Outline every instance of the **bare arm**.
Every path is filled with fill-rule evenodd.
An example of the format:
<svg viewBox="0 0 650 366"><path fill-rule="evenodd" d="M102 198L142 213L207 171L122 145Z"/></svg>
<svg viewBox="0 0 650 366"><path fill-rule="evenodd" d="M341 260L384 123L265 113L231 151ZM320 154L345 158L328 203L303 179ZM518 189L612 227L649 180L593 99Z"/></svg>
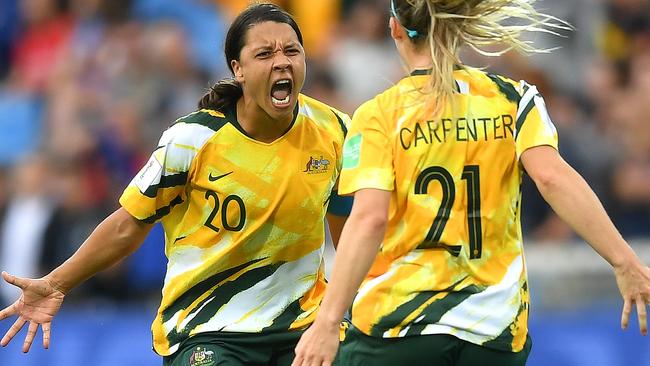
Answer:
<svg viewBox="0 0 650 366"><path fill-rule="evenodd" d="M363 189L356 192L351 214L345 224L335 259L332 278L328 286L320 309L313 325L305 332L296 348L296 358L292 365L304 365L317 364L330 365L334 358L338 347L338 338L339 326L345 312L349 308L358 289L373 263L384 236L388 217L388 209L390 198L390 192L376 189Z"/></svg>
<svg viewBox="0 0 650 366"><path fill-rule="evenodd" d="M51 321L60 308L65 296L70 290L90 277L114 264L137 249L151 229L152 225L140 223L121 207L102 222L97 227L72 257L41 279L30 279L13 276L5 272L1 275L9 283L19 287L22 291L20 298L11 305L0 311L0 320L18 314L18 318L0 341L0 345L6 346L25 324L29 322L28 331L23 346L23 352L29 351L39 325L43 328L43 348L49 348L50 339Z"/></svg>
<svg viewBox="0 0 650 366"><path fill-rule="evenodd" d="M614 269L619 287L625 302L622 318L622 327L627 327L632 303L636 303L640 326L642 333L647 334L646 302L650 302L650 270L639 259L614 226L596 195L582 177L562 159L556 150L548 146L539 146L526 150L521 156L521 162L544 198L558 215L562 219L566 222L606 260Z"/></svg>
<svg viewBox="0 0 650 366"><path fill-rule="evenodd" d="M61 291L65 293L99 272L113 265L136 250L141 244L151 229L153 225L140 222L121 207L100 223L78 250L67 260L44 278L50 281Z"/></svg>

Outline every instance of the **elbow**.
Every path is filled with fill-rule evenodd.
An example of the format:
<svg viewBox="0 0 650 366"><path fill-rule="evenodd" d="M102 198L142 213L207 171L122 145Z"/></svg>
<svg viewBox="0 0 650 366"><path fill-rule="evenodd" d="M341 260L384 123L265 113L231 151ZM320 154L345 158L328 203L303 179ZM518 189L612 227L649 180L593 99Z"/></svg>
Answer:
<svg viewBox="0 0 650 366"><path fill-rule="evenodd" d="M578 185L583 181L579 174L572 168L563 161L558 164L552 164L546 167L537 170L537 171L530 175L540 193L546 198L549 194L553 194L562 191L566 191L569 187Z"/></svg>
<svg viewBox="0 0 650 366"><path fill-rule="evenodd" d="M389 219L389 214L390 192L376 189L364 189L355 193L354 204L352 208L351 216L348 220L350 228L355 231L362 231L364 236L371 237L384 236Z"/></svg>
<svg viewBox="0 0 650 366"><path fill-rule="evenodd" d="M151 225L144 224L138 221L124 210L120 209L108 218L114 220L112 224L114 234L116 239L131 251L137 248L148 232L151 227Z"/></svg>
<svg viewBox="0 0 650 366"><path fill-rule="evenodd" d="M136 232L134 223L133 225L128 218L125 217L115 223L115 234L116 238L122 242L127 241L134 236Z"/></svg>
<svg viewBox="0 0 650 366"><path fill-rule="evenodd" d="M548 192L552 192L560 188L567 183L567 178L573 175L573 170L561 157L556 150L547 146L528 149L522 154L521 158L524 168L535 184L537 188L543 195Z"/></svg>
<svg viewBox="0 0 650 366"><path fill-rule="evenodd" d="M550 170L544 170L540 172L538 172L533 176L532 174L531 176L537 188L541 192L548 192L552 190L559 185L559 175L554 172Z"/></svg>
<svg viewBox="0 0 650 366"><path fill-rule="evenodd" d="M360 225L365 231L373 233L379 233L383 236L386 230L388 222L388 218L386 214L378 212L374 212L363 215L359 221Z"/></svg>

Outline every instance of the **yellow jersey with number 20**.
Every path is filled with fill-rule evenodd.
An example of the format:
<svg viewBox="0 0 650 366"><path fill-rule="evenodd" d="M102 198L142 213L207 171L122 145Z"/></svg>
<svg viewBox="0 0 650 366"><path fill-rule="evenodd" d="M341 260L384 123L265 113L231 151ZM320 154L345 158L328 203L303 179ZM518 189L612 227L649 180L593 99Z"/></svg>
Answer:
<svg viewBox="0 0 650 366"><path fill-rule="evenodd" d="M291 128L271 144L260 142L248 137L237 121L236 108L222 111L201 110L180 119L163 134L158 147L149 161L128 186L120 199L121 205L136 218L151 223L161 220L165 231L168 263L161 304L152 326L154 350L161 355L170 355L178 349L182 341L199 333L221 332L269 333L304 329L312 322L323 295L325 285L323 261L325 212L342 164L342 148L349 117L311 98L300 95Z"/></svg>

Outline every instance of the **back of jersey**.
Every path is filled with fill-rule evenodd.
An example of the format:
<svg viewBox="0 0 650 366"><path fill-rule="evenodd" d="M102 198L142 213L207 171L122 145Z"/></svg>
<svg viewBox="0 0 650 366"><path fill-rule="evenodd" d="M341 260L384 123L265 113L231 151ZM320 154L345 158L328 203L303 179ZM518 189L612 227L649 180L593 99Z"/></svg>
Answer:
<svg viewBox="0 0 650 366"><path fill-rule="evenodd" d="M379 254L353 305L353 324L369 335L388 337L442 333L451 334L471 342L502 350L517 351L522 350L527 334L528 295L519 217L522 168L519 162L520 153L531 147L542 145L557 147L557 134L536 87L466 67L454 73L459 94L435 116L427 97L421 91L429 81L426 71L417 71L361 107L355 113L344 150L344 165L340 180L339 193L350 193L366 187L392 191L387 231Z"/></svg>

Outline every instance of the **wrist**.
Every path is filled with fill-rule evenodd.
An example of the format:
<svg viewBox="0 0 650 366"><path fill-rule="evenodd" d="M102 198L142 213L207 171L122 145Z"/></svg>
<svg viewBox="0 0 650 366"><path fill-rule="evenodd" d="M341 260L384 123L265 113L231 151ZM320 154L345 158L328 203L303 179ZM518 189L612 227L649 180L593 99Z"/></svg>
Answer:
<svg viewBox="0 0 650 366"><path fill-rule="evenodd" d="M610 263L615 271L624 271L637 265L641 263L638 258L633 252L630 256L626 252L626 255L622 255L618 257L613 259Z"/></svg>
<svg viewBox="0 0 650 366"><path fill-rule="evenodd" d="M321 308L317 316L316 320L319 324L328 328L339 328L340 324L343 319L343 315L339 315L331 312L322 311L325 310Z"/></svg>
<svg viewBox="0 0 650 366"><path fill-rule="evenodd" d="M627 243L623 242L623 244L621 247L622 250L617 251L609 260L610 265L616 270L627 268L639 262L639 258L637 257L635 253L632 249Z"/></svg>
<svg viewBox="0 0 650 366"><path fill-rule="evenodd" d="M60 279L55 271L53 271L43 277L43 281L44 280L50 284L54 289L64 294L65 296L71 290L72 286L66 285L65 282Z"/></svg>

